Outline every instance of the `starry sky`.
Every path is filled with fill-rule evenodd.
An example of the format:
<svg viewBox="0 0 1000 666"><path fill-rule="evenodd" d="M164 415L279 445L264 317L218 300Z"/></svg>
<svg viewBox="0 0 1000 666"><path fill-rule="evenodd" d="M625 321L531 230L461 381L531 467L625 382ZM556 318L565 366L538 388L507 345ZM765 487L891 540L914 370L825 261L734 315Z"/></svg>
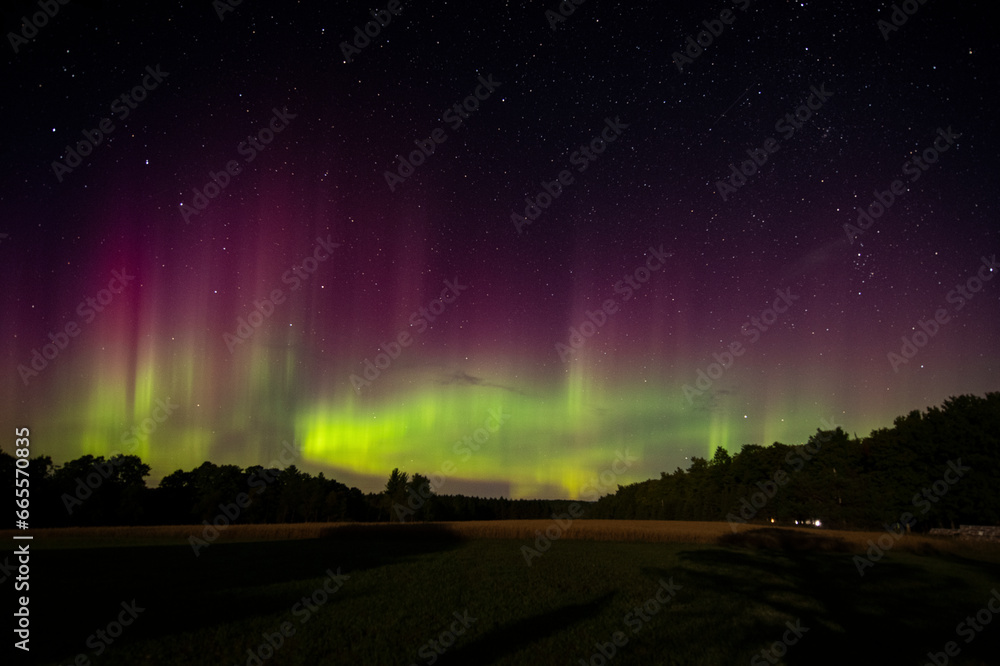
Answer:
<svg viewBox="0 0 1000 666"><path fill-rule="evenodd" d="M202 464L268 464L294 442L297 466L374 492L394 469L440 476L439 492L513 497L576 498L626 450L634 460L614 484L644 480L742 444L798 443L830 424L861 435L954 395L997 390L1000 281L992 282L998 240L996 72L998 48L986 1L907 3L912 15L883 2L743 0L693 3L615 2L559 2L227 3L202 0L159 8L130 3L73 0L47 18L36 3L17 1L3 11L6 139L0 146L0 263L4 376L0 412L7 427L31 427L33 452L61 462L87 454L135 453L152 466L150 481Z"/></svg>

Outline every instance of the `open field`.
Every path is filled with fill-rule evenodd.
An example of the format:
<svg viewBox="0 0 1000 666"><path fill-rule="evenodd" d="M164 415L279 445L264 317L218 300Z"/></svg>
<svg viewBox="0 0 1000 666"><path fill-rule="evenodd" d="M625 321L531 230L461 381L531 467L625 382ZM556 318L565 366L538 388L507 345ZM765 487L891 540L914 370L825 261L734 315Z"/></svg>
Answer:
<svg viewBox="0 0 1000 666"><path fill-rule="evenodd" d="M572 664L605 664L601 651L615 653L609 664L768 664L760 650L769 650L774 664L922 664L952 640L961 652L949 664L995 664L1000 645L1000 621L958 634L957 624L983 610L1000 583L1000 552L987 546L905 535L861 577L854 560L878 534L833 532L813 529L732 532L726 523L576 521L527 565L524 552L553 521L437 525L300 525L232 527L196 556L187 541L191 527L63 531L60 536L36 530L32 561L33 663L71 664L79 653L92 664ZM133 599L141 612L109 645L98 637Z"/></svg>
<svg viewBox="0 0 1000 666"><path fill-rule="evenodd" d="M232 525L219 529L213 544L327 538L342 532L351 533L362 530L372 534L393 534L424 530L431 525L436 532L447 532L464 539L507 539L532 540L554 524L552 520L508 520L394 524L378 523L321 523ZM734 531L727 522L635 520L577 520L564 530L558 530L560 540L619 541L713 544ZM55 528L33 530L36 548L85 548L89 547L159 545L187 545L190 537L204 538L205 525L171 525L165 526ZM995 544L957 540L950 538L908 534L896 542L892 549L903 552L926 553L948 553L1000 562L1000 548ZM842 540L854 552L863 552L886 532L848 531L782 526L781 529ZM764 525L745 524L733 526L737 532L761 529ZM17 531L1 530L0 539L8 540Z"/></svg>

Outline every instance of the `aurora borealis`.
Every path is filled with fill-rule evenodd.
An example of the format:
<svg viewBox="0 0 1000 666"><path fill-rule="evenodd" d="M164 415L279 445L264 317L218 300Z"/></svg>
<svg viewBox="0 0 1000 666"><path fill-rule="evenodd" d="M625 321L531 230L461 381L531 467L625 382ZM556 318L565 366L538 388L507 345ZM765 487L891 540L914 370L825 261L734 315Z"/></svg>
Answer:
<svg viewBox="0 0 1000 666"><path fill-rule="evenodd" d="M278 8L245 1L221 11L210 1L160 8L73 0L23 45L5 44L10 95L0 105L12 133L1 154L0 263L6 379L0 383L5 427L31 427L34 451L59 463L86 454L135 453L153 467L151 481L201 463L267 465L289 441L301 448L296 466L374 492L394 468L429 475L453 466L438 492L574 499L626 449L638 459L615 483L641 481L742 444L799 443L828 423L860 435L956 394L997 391L1000 283L993 280L998 249L996 45L985 2L923 4L893 31L892 3L702 2L684 6L586 2L550 26L557 2L480 7L437 1L407 4L346 62L343 48L381 7L302 2ZM681 68L673 58L728 6L735 19ZM4 30L13 31L38 5L26 2L4 12ZM776 122L795 123L794 137L776 133ZM818 88L827 98L804 108Z"/></svg>

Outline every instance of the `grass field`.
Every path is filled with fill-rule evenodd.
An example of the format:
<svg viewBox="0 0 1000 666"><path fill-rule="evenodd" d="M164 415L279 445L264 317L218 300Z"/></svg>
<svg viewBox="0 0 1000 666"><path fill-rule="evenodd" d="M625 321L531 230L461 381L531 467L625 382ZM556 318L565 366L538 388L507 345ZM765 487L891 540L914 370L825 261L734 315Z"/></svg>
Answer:
<svg viewBox="0 0 1000 666"><path fill-rule="evenodd" d="M1000 620L958 633L955 627L969 615L993 620L986 603L1000 584L1000 548L906 535L861 576L854 560L879 534L800 530L732 532L726 523L578 521L547 545L534 541L553 521L361 526L309 525L232 527L196 556L186 539L196 528L176 527L36 532L32 560L32 663L71 664L79 653L91 664L402 664L770 664L923 664L951 640L958 651L949 664L1000 664ZM98 638L134 599L139 612L117 637ZM523 547L539 549L528 566Z"/></svg>

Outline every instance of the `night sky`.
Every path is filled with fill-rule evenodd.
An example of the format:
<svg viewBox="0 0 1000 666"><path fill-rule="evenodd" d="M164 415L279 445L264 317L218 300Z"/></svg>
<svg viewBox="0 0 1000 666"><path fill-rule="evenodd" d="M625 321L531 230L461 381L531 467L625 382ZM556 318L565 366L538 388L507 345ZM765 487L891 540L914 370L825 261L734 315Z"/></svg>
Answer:
<svg viewBox="0 0 1000 666"><path fill-rule="evenodd" d="M437 492L573 499L626 448L636 460L616 484L644 480L742 444L798 443L830 424L861 435L954 395L998 390L1000 281L994 282L998 237L997 39L989 2L905 2L892 24L892 3L750 1L667 3L562 2L503 3L442 2L338 3L186 2L179 6L56 0L52 19L30 1L5 9L0 267L5 376L0 393L4 427L31 427L33 453L62 462L85 454L135 453L152 466L150 481L202 464L268 464L295 441L298 467L371 491L381 489L392 468L429 475L450 468Z"/></svg>

